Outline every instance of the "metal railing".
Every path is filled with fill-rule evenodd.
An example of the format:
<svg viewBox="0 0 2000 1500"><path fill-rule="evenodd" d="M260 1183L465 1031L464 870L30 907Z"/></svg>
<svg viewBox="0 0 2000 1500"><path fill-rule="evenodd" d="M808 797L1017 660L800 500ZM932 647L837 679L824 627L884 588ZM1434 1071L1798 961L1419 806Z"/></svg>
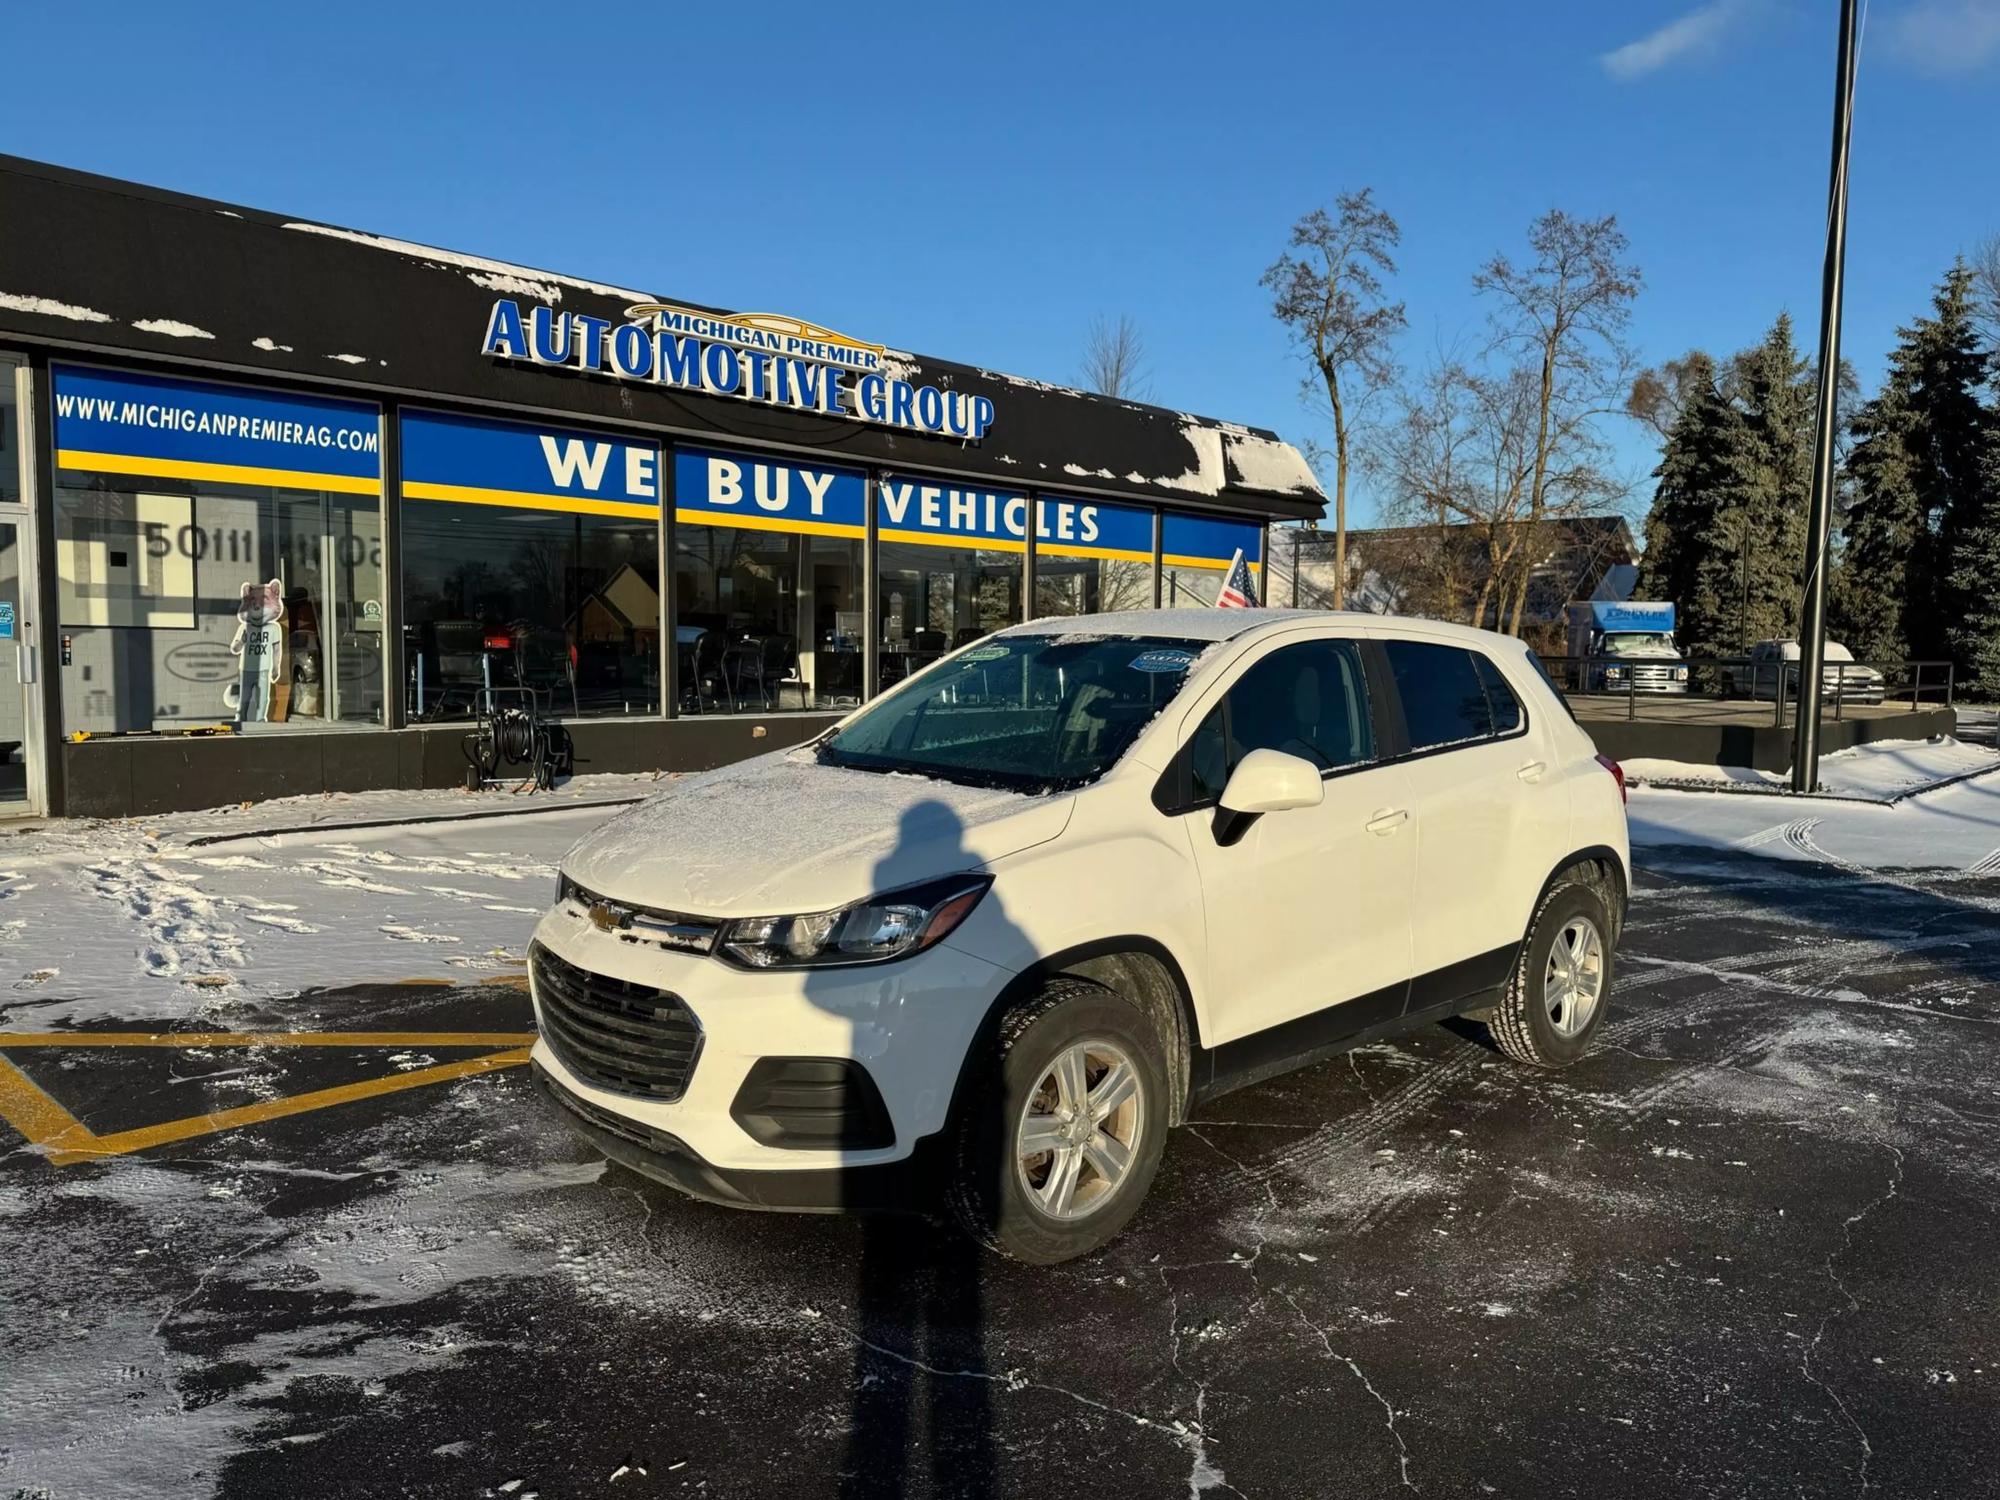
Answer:
<svg viewBox="0 0 2000 1500"><path fill-rule="evenodd" d="M1641 704L1704 702L1720 706L1772 703L1772 723L1779 728L1795 720L1800 670L1798 661L1754 661L1747 656L1654 658L1541 654L1539 658L1547 672L1573 701L1622 703L1627 720L1639 719ZM1928 701L1951 707L1955 685L1952 661L1911 659L1891 661L1827 661L1822 674L1822 720L1842 721L1849 705L1876 706L1906 700L1913 711Z"/></svg>

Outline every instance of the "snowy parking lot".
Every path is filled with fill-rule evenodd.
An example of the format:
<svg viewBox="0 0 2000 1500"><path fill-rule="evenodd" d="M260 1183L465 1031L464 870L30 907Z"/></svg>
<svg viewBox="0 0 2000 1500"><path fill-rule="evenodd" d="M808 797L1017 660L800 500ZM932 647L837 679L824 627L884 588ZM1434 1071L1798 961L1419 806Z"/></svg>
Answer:
<svg viewBox="0 0 2000 1500"><path fill-rule="evenodd" d="M607 1164L573 1137L518 1063L532 1027L521 961L563 849L646 783L611 780L533 816L326 827L466 809L447 794L0 835L0 1496L622 1495L1663 1495L1993 1494L2000 1443L2000 774L1955 749L1964 778L1932 791L1883 763L1835 767L1875 800L1638 788L1631 801L1637 882L1611 1018L1593 1055L1559 1076L1518 1071L1468 1022L1438 1027L1227 1098L1174 1137L1147 1208L1103 1255L1049 1271L996 1261L917 1221L760 1216L697 1205Z"/></svg>

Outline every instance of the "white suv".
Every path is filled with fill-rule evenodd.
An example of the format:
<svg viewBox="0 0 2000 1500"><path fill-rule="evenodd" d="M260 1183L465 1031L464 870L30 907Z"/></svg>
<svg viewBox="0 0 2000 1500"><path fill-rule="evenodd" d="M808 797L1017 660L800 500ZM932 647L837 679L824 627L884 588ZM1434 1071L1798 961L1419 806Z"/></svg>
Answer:
<svg viewBox="0 0 2000 1500"><path fill-rule="evenodd" d="M563 860L558 904L539 924L531 954L538 1076L607 1156L704 1199L765 1209L950 1208L979 1239L1020 1259L1048 1264L1088 1252L1113 1237L1141 1205L1170 1127L1207 1099L1367 1040L1458 1014L1480 1015L1507 1056L1555 1067L1580 1057L1602 1017L1629 884L1623 786L1520 641L1444 624L1290 610L1133 611L1006 628L943 659L802 747L686 779L589 835Z"/></svg>

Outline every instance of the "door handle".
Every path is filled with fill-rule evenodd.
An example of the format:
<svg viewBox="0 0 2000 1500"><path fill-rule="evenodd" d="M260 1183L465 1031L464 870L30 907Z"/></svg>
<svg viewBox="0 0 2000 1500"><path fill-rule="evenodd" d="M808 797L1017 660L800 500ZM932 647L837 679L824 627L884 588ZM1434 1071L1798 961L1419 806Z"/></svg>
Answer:
<svg viewBox="0 0 2000 1500"><path fill-rule="evenodd" d="M1364 825L1367 830L1379 836L1388 836L1409 819L1407 810L1395 809L1382 809Z"/></svg>
<svg viewBox="0 0 2000 1500"><path fill-rule="evenodd" d="M1546 771L1546 763L1539 761L1530 761L1523 764L1517 771L1517 776L1525 782L1531 782L1538 781Z"/></svg>

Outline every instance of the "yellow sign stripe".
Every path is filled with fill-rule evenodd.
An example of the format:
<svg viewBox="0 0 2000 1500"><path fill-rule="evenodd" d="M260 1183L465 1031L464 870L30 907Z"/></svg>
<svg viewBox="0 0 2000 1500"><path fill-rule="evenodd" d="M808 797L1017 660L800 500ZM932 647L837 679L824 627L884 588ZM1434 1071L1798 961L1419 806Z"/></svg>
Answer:
<svg viewBox="0 0 2000 1500"><path fill-rule="evenodd" d="M378 479L250 466L158 458L148 458L58 449L55 455L58 468L163 478L204 479L233 483L310 489L379 496L382 487Z"/></svg>
<svg viewBox="0 0 2000 1500"><path fill-rule="evenodd" d="M168 1033L144 1032L0 1033L0 1051L18 1048L192 1048L270 1046L312 1047L471 1046L508 1048L533 1045L535 1032L206 1032Z"/></svg>
<svg viewBox="0 0 2000 1500"><path fill-rule="evenodd" d="M952 535L878 528L878 538L883 541L905 542L920 545L969 547L1019 553L1025 552L1025 543L1020 540L977 537L960 534Z"/></svg>
<svg viewBox="0 0 2000 1500"><path fill-rule="evenodd" d="M86 1131L80 1125L56 1138L39 1143L55 1147L48 1156L53 1166L67 1166L320 1109L519 1065L529 1061L530 1049L523 1047L430 1068L411 1071L101 1136Z"/></svg>
<svg viewBox="0 0 2000 1500"><path fill-rule="evenodd" d="M444 501L456 503L610 516L647 520L658 519L659 507L647 504L542 495L534 493L445 484L423 481L405 481L401 487L404 498Z"/></svg>
<svg viewBox="0 0 2000 1500"><path fill-rule="evenodd" d="M1170 554L1163 554L1162 561L1165 565L1200 569L1225 570L1231 565L1231 559L1218 559ZM1253 572L1262 572L1262 564L1253 560L1249 565Z"/></svg>
<svg viewBox="0 0 2000 1500"><path fill-rule="evenodd" d="M865 528L857 525L802 521L778 517L744 514L740 515L710 510L677 508L675 514L678 523L791 533L857 538L865 537Z"/></svg>
<svg viewBox="0 0 2000 1500"><path fill-rule="evenodd" d="M1152 563L1153 556L1150 551L1142 552L1116 549L1079 546L1067 543L1051 543L1038 541L1037 550L1040 556L1072 557Z"/></svg>

